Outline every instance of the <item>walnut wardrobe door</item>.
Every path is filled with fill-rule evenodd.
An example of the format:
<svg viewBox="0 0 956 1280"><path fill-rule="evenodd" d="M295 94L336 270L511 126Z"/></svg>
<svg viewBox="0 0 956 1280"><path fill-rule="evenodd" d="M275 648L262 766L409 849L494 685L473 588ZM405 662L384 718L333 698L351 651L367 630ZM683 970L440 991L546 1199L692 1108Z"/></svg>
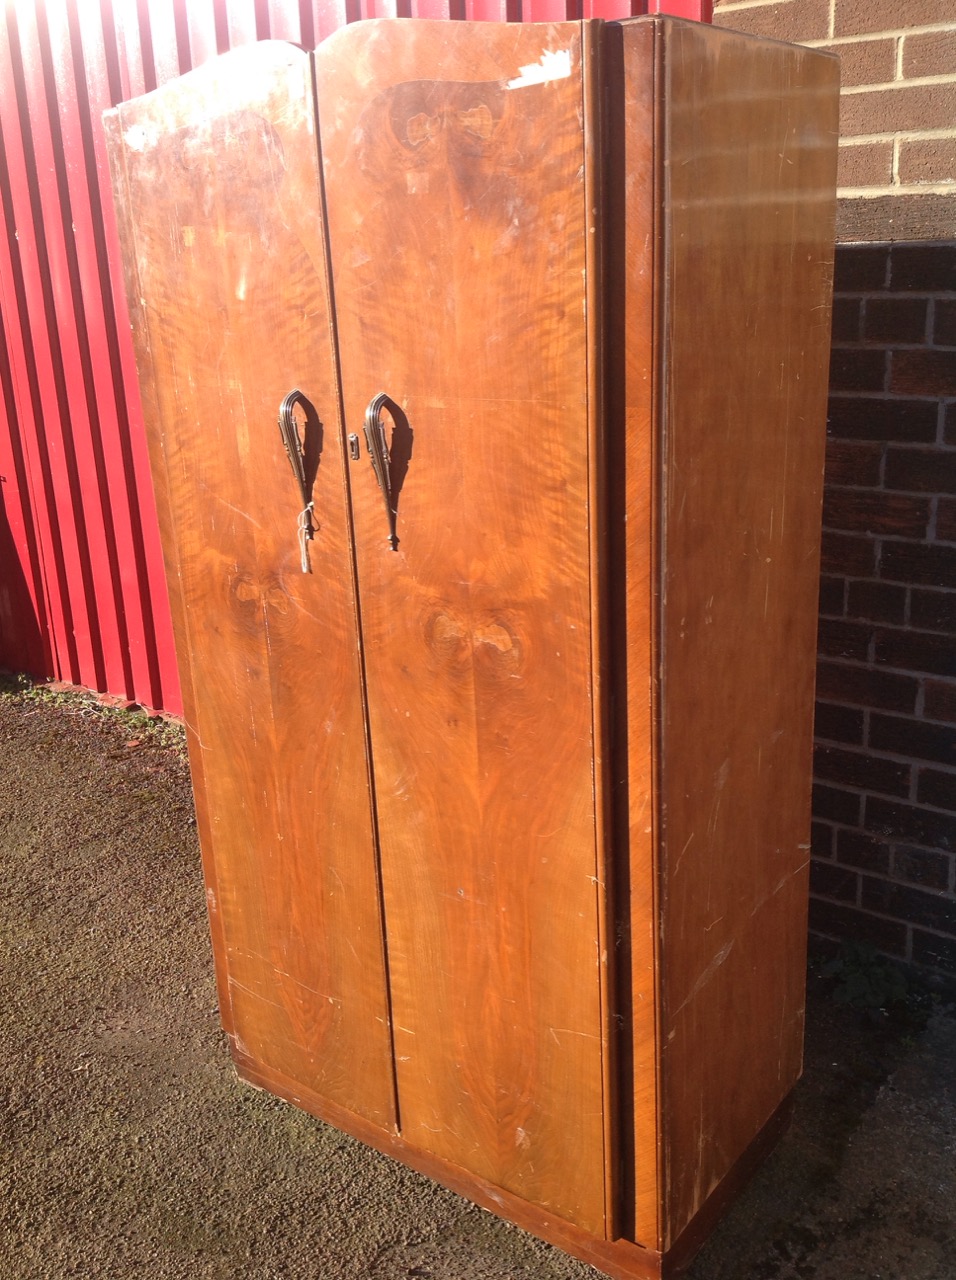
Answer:
<svg viewBox="0 0 956 1280"><path fill-rule="evenodd" d="M336 32L314 54L346 430L355 438L350 478L388 941L401 1133L407 1142L595 1233L606 1231L607 1036L599 802L596 798L591 473L593 318L588 313L587 24L365 23Z"/></svg>
<svg viewBox="0 0 956 1280"><path fill-rule="evenodd" d="M267 42L232 52L108 116L114 177L145 412L177 629L224 1016L241 1071L293 1096L304 1089L381 1127L394 1124L394 1092L377 871L370 800L352 571L309 56L291 45Z"/></svg>

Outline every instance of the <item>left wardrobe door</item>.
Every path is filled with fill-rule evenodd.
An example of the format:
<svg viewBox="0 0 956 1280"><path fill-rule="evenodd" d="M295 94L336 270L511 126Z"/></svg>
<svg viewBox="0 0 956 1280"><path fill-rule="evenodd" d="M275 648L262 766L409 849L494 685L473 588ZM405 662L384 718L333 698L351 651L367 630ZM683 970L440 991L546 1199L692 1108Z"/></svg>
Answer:
<svg viewBox="0 0 956 1280"><path fill-rule="evenodd" d="M223 1015L240 1071L281 1092L309 1094L384 1127L394 1126L395 1110L382 918L366 751L361 673L309 57L295 46L266 42L235 51L107 115L112 171L142 394L176 630ZM297 468L292 468L279 427L280 408Z"/></svg>

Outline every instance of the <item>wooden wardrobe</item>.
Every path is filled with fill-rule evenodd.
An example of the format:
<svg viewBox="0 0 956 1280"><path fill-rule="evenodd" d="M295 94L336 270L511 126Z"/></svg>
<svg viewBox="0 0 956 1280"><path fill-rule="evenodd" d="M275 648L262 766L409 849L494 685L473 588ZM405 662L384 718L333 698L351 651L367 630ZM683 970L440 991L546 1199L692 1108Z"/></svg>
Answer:
<svg viewBox="0 0 956 1280"><path fill-rule="evenodd" d="M817 52L661 17L538 25L384 20L346 26L312 53L269 41L237 50L106 116L128 292L176 629L222 1013L239 1074L416 1167L617 1278L671 1275L693 1254L721 1205L779 1131L801 1066L813 681L837 134L837 61Z"/></svg>

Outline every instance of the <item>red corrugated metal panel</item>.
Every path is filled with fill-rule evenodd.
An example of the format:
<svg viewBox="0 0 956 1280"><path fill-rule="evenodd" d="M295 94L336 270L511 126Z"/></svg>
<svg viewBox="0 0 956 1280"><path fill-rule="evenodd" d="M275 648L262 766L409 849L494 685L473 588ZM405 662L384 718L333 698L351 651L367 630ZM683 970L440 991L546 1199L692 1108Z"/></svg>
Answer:
<svg viewBox="0 0 956 1280"><path fill-rule="evenodd" d="M698 21L712 22L713 14L713 0L649 0L646 11L651 14L658 13L668 14Z"/></svg>
<svg viewBox="0 0 956 1280"><path fill-rule="evenodd" d="M101 123L106 107L152 89L235 45L267 38L289 39L310 48L338 27L361 18L387 16L483 20L544 21L665 11L710 20L709 0L140 0L8 0L0 30L0 189L3 223L0 239L0 665L89 687L173 711L181 709L172 638L129 333L119 281L118 258Z"/></svg>
<svg viewBox="0 0 956 1280"><path fill-rule="evenodd" d="M55 279L47 245L50 209L56 210L55 175L44 167L43 122L31 120L31 103L26 82L30 71L30 14L26 14L26 55L22 49L16 12L8 6L6 25L11 37L0 44L0 125L4 138L5 178L9 183L7 246L12 275L3 281L4 327L11 337L9 355L13 387L15 419L11 425L27 471L28 491L19 495L23 506L29 501L43 579L35 588L46 596L51 658L66 673L87 669L95 677L85 616L82 598L90 568L85 547L78 547L73 510L75 490L64 448L61 414L64 409L65 390L53 288ZM52 197L41 203L41 189L54 186ZM68 430L65 445L72 452L72 439Z"/></svg>
<svg viewBox="0 0 956 1280"><path fill-rule="evenodd" d="M34 614L31 642L7 648L7 627L0 630L0 662L158 705L177 706L178 698L153 509L142 457L142 426L128 412L121 351L129 345L126 322L118 326L110 276L96 148L102 102L93 98L82 45L79 5L49 0L45 5L8 4L0 36L0 119L4 164L4 251L0 258L0 292L10 390L0 434L4 451L23 459L17 482L20 509L29 505L29 527L22 525L14 559L4 559L0 576L27 584L20 593L46 605Z"/></svg>

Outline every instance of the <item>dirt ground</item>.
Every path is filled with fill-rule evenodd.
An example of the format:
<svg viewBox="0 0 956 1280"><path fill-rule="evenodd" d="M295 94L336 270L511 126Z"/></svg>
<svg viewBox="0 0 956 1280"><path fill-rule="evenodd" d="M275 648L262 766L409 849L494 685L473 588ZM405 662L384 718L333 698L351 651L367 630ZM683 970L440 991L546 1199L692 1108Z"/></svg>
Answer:
<svg viewBox="0 0 956 1280"><path fill-rule="evenodd" d="M595 1280L597 1273L309 1117L236 1081L218 1020L188 777L178 728L86 699L8 684L0 689L0 1280L58 1280L62 1277L162 1280L406 1280ZM691 1267L690 1280L955 1280L956 1266L956 1015L944 996L917 988L889 1013L860 1013L834 1002L834 979L811 975L806 1074L798 1089L795 1125Z"/></svg>

